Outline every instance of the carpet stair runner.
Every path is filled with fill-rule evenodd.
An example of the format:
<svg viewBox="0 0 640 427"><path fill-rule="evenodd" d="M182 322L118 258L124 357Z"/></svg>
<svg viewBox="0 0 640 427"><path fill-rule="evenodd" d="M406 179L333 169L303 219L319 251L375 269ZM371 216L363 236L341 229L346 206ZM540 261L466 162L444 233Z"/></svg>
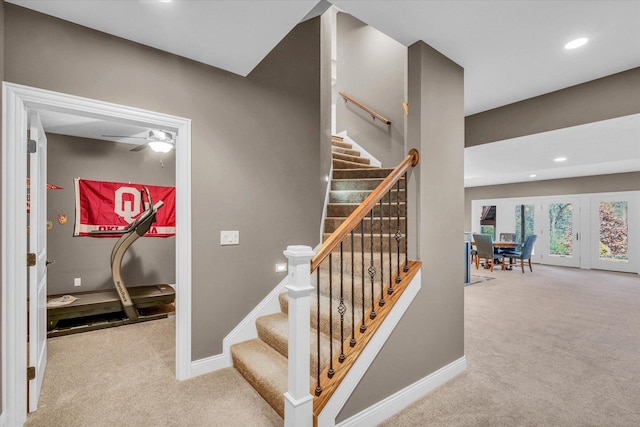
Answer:
<svg viewBox="0 0 640 427"><path fill-rule="evenodd" d="M368 218L365 222L364 254L361 253L363 239L359 229L355 230L353 264L354 282L353 291L351 284L352 258L350 236L343 245L342 275L339 249L332 254L330 275L328 260L320 268L320 316L321 348L320 357L321 371L329 362L329 332L331 323L333 330L333 345L334 355L340 352L340 319L336 312L340 297L340 284L342 279L344 302L347 308L343 326L345 340L350 336L352 322L357 329L362 319L362 265L363 259L365 276L364 298L367 306L371 304L372 289L367 271L371 264L371 224ZM261 317L256 320L258 338L233 345L231 351L234 366L280 416L284 417L284 394L287 390L288 314L288 296L285 292L279 296L281 312ZM373 167L368 159L360 157L360 153L339 137L332 137L333 175L325 225L325 240L383 180L393 169ZM373 241L376 245L380 240L380 225L385 233L383 239L384 262L380 262L380 248L374 253L374 266L379 275L382 269L386 282L389 282L389 247L388 236L389 224L394 234L398 225L397 213L400 209L400 229L404 231L405 217L405 197L404 184L401 180L400 191L392 191L390 208L385 198L382 221L379 206L374 209ZM311 359L310 372L312 389L317 375L317 293L312 291L310 320L311 328ZM391 257L392 264L396 269L396 241L392 239L391 246L392 250ZM381 293L378 278L373 288L374 299ZM353 293L355 317L351 317L351 297ZM334 314L330 322L329 310L331 304ZM329 276L334 288L329 290ZM396 203L399 192L400 204Z"/></svg>

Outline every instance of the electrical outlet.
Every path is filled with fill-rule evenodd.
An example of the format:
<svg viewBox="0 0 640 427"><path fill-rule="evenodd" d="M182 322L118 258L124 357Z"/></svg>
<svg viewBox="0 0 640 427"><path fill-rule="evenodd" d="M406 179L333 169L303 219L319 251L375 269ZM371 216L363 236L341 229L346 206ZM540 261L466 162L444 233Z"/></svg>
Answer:
<svg viewBox="0 0 640 427"><path fill-rule="evenodd" d="M80 287L81 285L81 278L74 278L74 286L76 287Z"/></svg>

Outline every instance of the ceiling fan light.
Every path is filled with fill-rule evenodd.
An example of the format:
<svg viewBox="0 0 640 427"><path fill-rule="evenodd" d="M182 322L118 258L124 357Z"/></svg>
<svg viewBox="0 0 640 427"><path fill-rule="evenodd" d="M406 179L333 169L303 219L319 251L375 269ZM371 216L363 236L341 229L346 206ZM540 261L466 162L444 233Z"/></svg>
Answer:
<svg viewBox="0 0 640 427"><path fill-rule="evenodd" d="M152 141L148 143L149 147L155 152L163 153L167 153L173 148L173 144L167 142L159 141Z"/></svg>
<svg viewBox="0 0 640 427"><path fill-rule="evenodd" d="M149 139L159 141L172 142L174 141L171 133L161 130L150 130L149 133Z"/></svg>

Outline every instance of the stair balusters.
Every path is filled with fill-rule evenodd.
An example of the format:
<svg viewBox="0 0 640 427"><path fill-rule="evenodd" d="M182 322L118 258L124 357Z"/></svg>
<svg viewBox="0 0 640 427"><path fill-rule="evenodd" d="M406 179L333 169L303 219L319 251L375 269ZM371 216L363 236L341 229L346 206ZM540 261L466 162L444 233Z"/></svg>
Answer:
<svg viewBox="0 0 640 427"><path fill-rule="evenodd" d="M316 314L315 319L317 358L315 366L317 383L313 389L320 408L324 405L357 357L385 317L397 298L396 289L404 289L403 276L408 270L409 262L406 254L407 220L402 224L401 216L406 216L406 196L402 196L402 184L406 195L407 170L417 164L417 152L412 151L406 159L385 178L382 182L325 241L310 262L310 272L316 271ZM340 334L336 332L334 326L334 310L339 316ZM345 264L345 245L349 246L350 263ZM321 304L323 288L329 300L327 304ZM339 337L340 347L334 355L334 340ZM345 333L345 323L351 320L350 331ZM333 273L339 267L339 292L337 288L338 275ZM404 263L401 263L401 253L405 251ZM351 297L347 297L349 278ZM328 340L328 349L321 346ZM320 357L328 352L328 359ZM350 275L344 271L350 266ZM365 281L365 274L369 275L369 281ZM321 336L328 330L328 337ZM356 254L358 244L360 254ZM377 219L375 209L379 210ZM324 327L328 319L328 328ZM314 402L314 414L317 409Z"/></svg>

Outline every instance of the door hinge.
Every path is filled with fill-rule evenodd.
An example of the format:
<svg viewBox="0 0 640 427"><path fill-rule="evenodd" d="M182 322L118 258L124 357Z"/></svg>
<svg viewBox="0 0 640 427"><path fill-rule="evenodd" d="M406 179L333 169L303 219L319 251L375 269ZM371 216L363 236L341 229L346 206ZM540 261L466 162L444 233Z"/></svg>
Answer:
<svg viewBox="0 0 640 427"><path fill-rule="evenodd" d="M36 264L36 254L34 253L28 253L27 256L27 265L28 267L35 266Z"/></svg>
<svg viewBox="0 0 640 427"><path fill-rule="evenodd" d="M29 139L27 143L27 152L30 153L36 153L37 147L37 143L35 140Z"/></svg>
<svg viewBox="0 0 640 427"><path fill-rule="evenodd" d="M36 368L32 366L31 366L27 368L27 378L30 382L30 380L34 380L36 377Z"/></svg>

